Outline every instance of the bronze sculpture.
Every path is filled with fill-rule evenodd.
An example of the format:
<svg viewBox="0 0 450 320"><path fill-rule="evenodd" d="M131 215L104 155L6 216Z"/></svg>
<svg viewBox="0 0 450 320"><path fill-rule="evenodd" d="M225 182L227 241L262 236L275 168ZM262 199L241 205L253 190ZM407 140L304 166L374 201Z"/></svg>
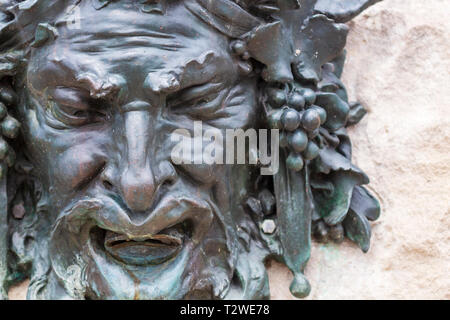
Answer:
<svg viewBox="0 0 450 320"><path fill-rule="evenodd" d="M367 252L370 239L370 220L378 219L379 204L362 185L368 183L368 177L351 163L351 146L345 127L356 124L366 112L358 103L350 104L340 77L345 59L344 47L348 28L344 24L377 0L57 0L2 0L0 5L0 112L3 137L0 144L0 157L2 161L0 235L0 278L3 298L11 284L26 277L31 279L28 298L121 299L257 299L270 297L264 261L273 257L286 264L295 275L290 290L297 297L305 297L311 290L303 272L309 257L311 233L320 240L341 242L345 235ZM259 166L194 163L175 164L170 155L175 143L169 137L179 127L192 132L195 121L202 121L204 128L226 129L271 128L280 130L280 169L273 175L260 175Z"/></svg>

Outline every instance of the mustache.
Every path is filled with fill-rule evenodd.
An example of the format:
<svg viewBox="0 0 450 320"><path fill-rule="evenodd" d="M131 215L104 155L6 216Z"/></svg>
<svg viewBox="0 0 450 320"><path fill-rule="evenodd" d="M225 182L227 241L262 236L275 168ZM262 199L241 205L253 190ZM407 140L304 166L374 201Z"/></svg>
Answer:
<svg viewBox="0 0 450 320"><path fill-rule="evenodd" d="M107 196L91 197L79 200L64 210L55 223L55 229L59 228L60 224L64 223L66 228L73 233L78 234L87 222L93 223L99 227L106 230L125 235L131 240L139 241L153 236L166 229L181 223L188 222L193 226L192 235L193 240L200 240L208 231L213 222L215 214L208 202L201 199L186 196L168 195L161 199L155 208L138 221L132 218L130 214L115 200Z"/></svg>
<svg viewBox="0 0 450 320"><path fill-rule="evenodd" d="M130 239L137 240L151 238L166 229L187 221L192 225L190 237L191 249L198 246L198 250L194 250L190 259L191 263L198 266L197 270L187 269L182 273L181 279L188 291L183 293L189 295L189 291L194 289L211 292L210 298L224 298L229 290L237 256L237 237L233 226L233 220L229 214L224 214L212 199L204 200L194 196L173 194L163 196L153 210L137 222L133 220L124 208L115 200L107 196L90 196L72 203L62 212L55 222L52 233L51 246L52 257L60 257L52 262L53 266L60 279L67 278L67 269L77 263L84 271L90 260L80 259L76 260L79 253L83 252L84 245L89 239L89 230L96 226L106 230L125 235ZM80 283L79 288L85 288L89 286L85 281L83 270L75 283ZM211 259L210 253L215 256L218 247L222 248L221 259ZM220 228L225 238L218 238L214 226ZM69 232L74 241L66 242Z"/></svg>

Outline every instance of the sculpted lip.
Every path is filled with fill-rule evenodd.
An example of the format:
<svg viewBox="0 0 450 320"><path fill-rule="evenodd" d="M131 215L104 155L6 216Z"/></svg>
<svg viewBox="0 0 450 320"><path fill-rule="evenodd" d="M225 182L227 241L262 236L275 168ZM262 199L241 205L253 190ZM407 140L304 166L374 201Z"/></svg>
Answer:
<svg viewBox="0 0 450 320"><path fill-rule="evenodd" d="M141 237L137 240L126 235L108 231L106 231L104 241L104 247L106 251L117 260L126 264L142 266L143 265L152 265L164 263L177 255L183 247L184 241L183 235L178 228L170 228L158 234L146 237Z"/></svg>

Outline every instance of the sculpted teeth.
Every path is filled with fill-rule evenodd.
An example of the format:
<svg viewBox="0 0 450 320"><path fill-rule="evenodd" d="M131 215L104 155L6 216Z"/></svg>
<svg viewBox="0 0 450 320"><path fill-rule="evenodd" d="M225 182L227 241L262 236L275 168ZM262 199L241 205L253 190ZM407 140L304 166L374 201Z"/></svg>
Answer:
<svg viewBox="0 0 450 320"><path fill-rule="evenodd" d="M113 246L129 242L144 243L144 242L148 245L152 245L159 246L157 245L174 246L179 246L183 243L182 239L182 235L175 231L171 231L170 234L158 234L150 236L142 237L136 238L138 237L130 237L124 234L120 234L109 231L107 231L105 238L105 245L109 247L113 247Z"/></svg>

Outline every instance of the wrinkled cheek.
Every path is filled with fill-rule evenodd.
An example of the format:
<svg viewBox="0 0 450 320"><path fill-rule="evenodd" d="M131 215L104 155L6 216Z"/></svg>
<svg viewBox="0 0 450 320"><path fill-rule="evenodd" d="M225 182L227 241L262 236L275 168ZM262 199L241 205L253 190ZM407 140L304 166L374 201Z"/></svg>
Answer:
<svg viewBox="0 0 450 320"><path fill-rule="evenodd" d="M52 189L59 195L69 195L81 188L92 180L103 166L105 162L104 149L104 145L108 143L108 129L104 133L87 131L83 132L65 131L64 130L58 131L49 127L45 122L44 116L37 105L22 110L25 137L27 154L33 165L35 175L41 179L43 184Z"/></svg>
<svg viewBox="0 0 450 320"><path fill-rule="evenodd" d="M204 137L203 132L195 136L186 131L174 131L171 136L171 141L167 144L168 148L165 151L170 158L172 163L176 166L188 176L198 183L208 186L224 178L224 157L225 153L223 145L223 142L211 142L211 139Z"/></svg>
<svg viewBox="0 0 450 320"><path fill-rule="evenodd" d="M88 145L78 145L69 148L57 156L56 164L54 168L49 168L50 175L54 177L56 186L67 192L74 191L81 189L91 182L98 175L105 164L105 159L101 154L94 152L92 145L86 144Z"/></svg>
<svg viewBox="0 0 450 320"><path fill-rule="evenodd" d="M86 136L80 136L73 133L66 133L62 132L54 133L48 130L37 121L33 121L32 115L30 115L25 126L27 146L27 153L33 165L35 174L42 179L43 183L60 195L70 194L90 182L103 166L105 157L102 154L99 147Z"/></svg>

